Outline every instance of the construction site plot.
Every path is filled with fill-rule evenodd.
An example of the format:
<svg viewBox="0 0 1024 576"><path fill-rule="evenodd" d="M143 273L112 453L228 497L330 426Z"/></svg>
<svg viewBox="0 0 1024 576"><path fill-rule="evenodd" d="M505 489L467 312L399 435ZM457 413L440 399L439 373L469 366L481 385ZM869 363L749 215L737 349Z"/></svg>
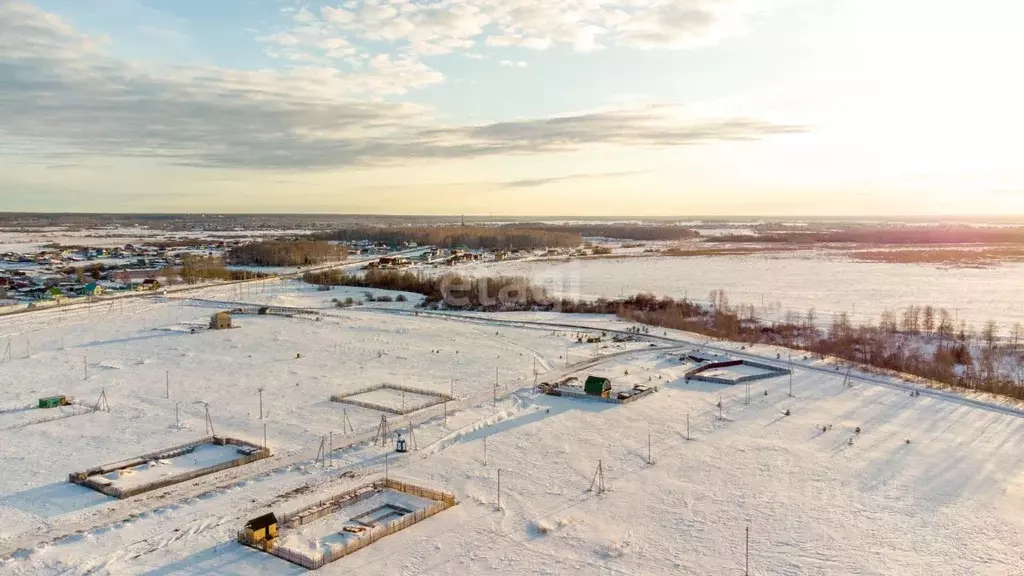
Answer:
<svg viewBox="0 0 1024 576"><path fill-rule="evenodd" d="M331 401L348 404L393 414L404 415L454 399L448 395L427 390L389 384L382 384L376 386L368 387L349 393L331 396Z"/></svg>
<svg viewBox="0 0 1024 576"><path fill-rule="evenodd" d="M734 359L717 359L713 361L704 363L686 372L686 378L706 382L731 385L781 376L790 373L789 369L777 367L766 363Z"/></svg>
<svg viewBox="0 0 1024 576"><path fill-rule="evenodd" d="M270 514L251 521L238 536L240 542L309 569L317 569L365 547L384 537L409 527L457 504L454 495L389 479L384 479L337 495L292 513L278 517Z"/></svg>
<svg viewBox="0 0 1024 576"><path fill-rule="evenodd" d="M68 404L46 409L40 408L34 405L15 408L0 409L0 430L11 430L82 415L89 414L97 410L94 406L82 404Z"/></svg>
<svg viewBox="0 0 1024 576"><path fill-rule="evenodd" d="M198 441L72 474L68 481L86 486L105 494L122 499L163 487L179 483L230 468L244 465L270 456L269 449L237 439L213 436Z"/></svg>

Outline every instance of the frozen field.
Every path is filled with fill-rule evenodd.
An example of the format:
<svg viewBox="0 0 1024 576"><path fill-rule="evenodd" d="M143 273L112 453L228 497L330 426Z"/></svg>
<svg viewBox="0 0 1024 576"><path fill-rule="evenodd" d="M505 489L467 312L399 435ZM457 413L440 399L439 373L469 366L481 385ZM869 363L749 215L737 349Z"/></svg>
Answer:
<svg viewBox="0 0 1024 576"><path fill-rule="evenodd" d="M126 469L114 471L99 477L107 481L116 488L128 489L210 467L239 458L238 446L224 445L204 444L185 454L168 459L153 461Z"/></svg>
<svg viewBox="0 0 1024 576"><path fill-rule="evenodd" d="M192 300L145 298L65 314L47 310L0 320L0 336L12 339L13 358L0 364L0 406L17 408L57 392L91 400L105 390L112 409L0 432L0 574L32 575L67 574L301 574L304 570L233 541L246 521L269 511L289 512L380 477L388 465L390 476L456 494L461 504L320 569L323 574L742 575L745 531L749 527L751 575L1012 575L1024 573L1024 456L1018 448L1024 429L1022 411L985 398L966 399L930 389L913 398L911 384L855 373L852 387L829 363L794 357L793 397L786 377L752 382L749 404L744 388L682 380L691 363L679 361L681 353L697 348L772 361L781 350L710 342L681 333L658 331L656 342L577 344L574 325L609 331L630 326L613 318L554 314L436 315L408 311L409 303L334 308L330 300L341 295L283 282L249 290L209 289ZM205 402L217 433L262 444L264 425L274 457L118 501L67 481L67 473L184 443L204 435ZM329 395L389 382L448 393L453 379L459 400L443 418L440 405L415 422L416 450L396 455L393 435L383 447L372 442L382 413L331 402ZM533 394L534 369L540 381L605 374L616 388L654 383L660 392L630 405L614 405ZM211 313L241 299L320 309L321 317L238 316L235 330L169 331L170 326L205 323ZM353 515L346 512L298 536L294 546L321 546ZM607 491L588 491L600 463ZM335 449L326 460L317 456L327 437ZM412 420L404 416L391 425L404 433ZM162 464L137 474L164 473Z"/></svg>
<svg viewBox="0 0 1024 576"><path fill-rule="evenodd" d="M458 267L455 271L466 274L526 276L547 287L554 294L589 299L601 296L611 298L643 292L706 301L711 290L724 289L732 304L750 304L756 307L759 316L782 319L788 309L803 315L813 305L824 322L830 321L832 313L848 312L857 321L877 321L885 310L901 310L912 304L945 307L953 314L979 327L988 320L996 320L1004 329L1018 321L1024 322L1024 301L1020 296L1020 286L1024 286L1024 264L1009 263L989 268L942 268L921 265L851 262L836 254L807 253L675 258L661 257L556 261L510 261L498 263L475 263Z"/></svg>
<svg viewBox="0 0 1024 576"><path fill-rule="evenodd" d="M735 378L747 376L765 376L773 374L769 371L752 366L746 365L738 365L724 368L719 368L705 371L700 373L703 376L731 378Z"/></svg>
<svg viewBox="0 0 1024 576"><path fill-rule="evenodd" d="M347 526L366 526L356 518L366 523L385 524L406 514L427 508L433 501L393 490L386 489L368 498L295 530L288 530L282 539L280 546L314 558L322 556L332 548L342 546L358 539L360 535L343 530ZM383 506L384 509L372 514Z"/></svg>
<svg viewBox="0 0 1024 576"><path fill-rule="evenodd" d="M346 399L382 406L403 412L416 410L423 407L437 403L440 399L434 396L411 393L389 388L383 388L346 397Z"/></svg>

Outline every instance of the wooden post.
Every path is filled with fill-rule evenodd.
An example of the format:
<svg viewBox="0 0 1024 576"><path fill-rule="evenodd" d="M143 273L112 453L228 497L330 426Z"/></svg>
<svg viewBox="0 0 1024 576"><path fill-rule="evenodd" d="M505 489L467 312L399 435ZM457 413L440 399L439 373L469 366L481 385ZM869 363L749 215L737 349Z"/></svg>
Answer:
<svg viewBox="0 0 1024 576"><path fill-rule="evenodd" d="M790 352L789 357L789 367L790 371L789 378L789 396L791 397L793 396L793 392L792 388L793 384L793 372L792 355Z"/></svg>
<svg viewBox="0 0 1024 576"><path fill-rule="evenodd" d="M689 442L690 438L690 414L688 410L687 415L686 426L686 438Z"/></svg>
<svg viewBox="0 0 1024 576"><path fill-rule="evenodd" d="M651 447L651 435L649 431L648 436L648 464L651 465L653 464L652 460Z"/></svg>
<svg viewBox="0 0 1024 576"><path fill-rule="evenodd" d="M264 445L264 450L268 450L267 433L267 424L265 423L263 427Z"/></svg>
<svg viewBox="0 0 1024 576"><path fill-rule="evenodd" d="M497 471L497 479L498 477L497 486L497 507L500 512L501 508L501 470L500 467Z"/></svg>
<svg viewBox="0 0 1024 576"><path fill-rule="evenodd" d="M487 438L486 435L483 439L483 459L484 465L486 468L487 464Z"/></svg>
<svg viewBox="0 0 1024 576"><path fill-rule="evenodd" d="M749 526L746 529L745 559L745 576L749 576L749 533L750 531Z"/></svg>
<svg viewBox="0 0 1024 576"><path fill-rule="evenodd" d="M262 387L258 388L259 396L259 406L260 414L259 419L262 420L263 418L263 406L262 393L264 389L265 388Z"/></svg>
<svg viewBox="0 0 1024 576"><path fill-rule="evenodd" d="M169 399L169 370L165 372L165 398Z"/></svg>
<svg viewBox="0 0 1024 576"><path fill-rule="evenodd" d="M329 431L329 449L328 453L330 458L330 467L333 467L333 431Z"/></svg>
<svg viewBox="0 0 1024 576"><path fill-rule="evenodd" d="M175 409L176 427L180 429L179 408L179 403L175 401Z"/></svg>
<svg viewBox="0 0 1024 576"><path fill-rule="evenodd" d="M88 378L87 357L88 356L84 356L83 359L83 367L84 373L83 380L87 380Z"/></svg>

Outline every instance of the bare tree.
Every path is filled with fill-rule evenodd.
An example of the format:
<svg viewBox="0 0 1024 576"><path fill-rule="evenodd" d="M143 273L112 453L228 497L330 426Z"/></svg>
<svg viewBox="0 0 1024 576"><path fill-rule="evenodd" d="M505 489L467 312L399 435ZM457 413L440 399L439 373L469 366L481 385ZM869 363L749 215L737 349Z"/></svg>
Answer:
<svg viewBox="0 0 1024 576"><path fill-rule="evenodd" d="M898 325L894 313L888 310L883 312L879 325L879 328L884 332L890 334L896 333L898 330Z"/></svg>
<svg viewBox="0 0 1024 576"><path fill-rule="evenodd" d="M998 336L998 331L996 322L993 320L988 320L985 325L982 332L982 337L987 346L990 350L994 349Z"/></svg>
<svg viewBox="0 0 1024 576"><path fill-rule="evenodd" d="M810 329L815 327L816 313L815 308L813 307L809 308L806 314L806 328Z"/></svg>
<svg viewBox="0 0 1024 576"><path fill-rule="evenodd" d="M925 332L930 333L934 331L935 327L935 311L932 305L926 305L923 310L922 327Z"/></svg>
<svg viewBox="0 0 1024 576"><path fill-rule="evenodd" d="M939 310L939 323L937 327L937 331L940 342L940 346L945 343L952 340L954 331L953 319L948 310L944 308Z"/></svg>
<svg viewBox="0 0 1024 576"><path fill-rule="evenodd" d="M911 334L918 334L920 331L920 319L921 309L916 305L910 305L904 312L902 320L902 328L904 332Z"/></svg>
<svg viewBox="0 0 1024 576"><path fill-rule="evenodd" d="M1010 338L1011 350L1016 353L1019 349L1022 333L1022 327L1020 322L1016 322L1011 329Z"/></svg>

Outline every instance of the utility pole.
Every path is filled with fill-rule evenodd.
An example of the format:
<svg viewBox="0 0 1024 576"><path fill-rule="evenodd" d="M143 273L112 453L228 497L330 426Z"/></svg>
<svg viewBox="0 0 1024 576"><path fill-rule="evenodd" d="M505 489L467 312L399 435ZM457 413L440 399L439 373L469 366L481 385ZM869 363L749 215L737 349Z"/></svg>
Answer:
<svg viewBox="0 0 1024 576"><path fill-rule="evenodd" d="M749 576L749 533L750 531L749 526L746 529L745 559L745 576Z"/></svg>
<svg viewBox="0 0 1024 576"><path fill-rule="evenodd" d="M260 414L259 419L262 420L263 418L263 397L262 399L264 389L265 388L262 387L258 388L259 398L259 408Z"/></svg>
<svg viewBox="0 0 1024 576"><path fill-rule="evenodd" d="M175 401L175 409L176 427L180 429L179 408L179 403Z"/></svg>
<svg viewBox="0 0 1024 576"><path fill-rule="evenodd" d="M649 465L653 465L651 450L651 435L649 431L648 436L648 463Z"/></svg>
<svg viewBox="0 0 1024 576"><path fill-rule="evenodd" d="M497 471L497 508L500 512L501 508L501 470L500 467Z"/></svg>
<svg viewBox="0 0 1024 576"><path fill-rule="evenodd" d="M690 438L690 416L689 409L687 413L686 428L686 438L689 442Z"/></svg>
<svg viewBox="0 0 1024 576"><path fill-rule="evenodd" d="M208 402L203 402L204 405L206 416L207 433L215 437L215 432L209 412L209 406Z"/></svg>
<svg viewBox="0 0 1024 576"><path fill-rule="evenodd" d="M595 483L597 487L597 493L600 494L606 490L605 486L603 470L603 463L600 459L596 472L588 491L594 491Z"/></svg>
<svg viewBox="0 0 1024 576"><path fill-rule="evenodd" d="M793 385L793 370L792 355L790 352L789 357L789 396L792 397L793 395L792 387Z"/></svg>
<svg viewBox="0 0 1024 576"><path fill-rule="evenodd" d="M267 433L267 425L268 424L264 423L263 429L264 435L263 433L264 439L264 450L266 451L268 450Z"/></svg>
<svg viewBox="0 0 1024 576"><path fill-rule="evenodd" d="M329 448L328 453L330 460L329 466L333 468L333 431L329 431Z"/></svg>
<svg viewBox="0 0 1024 576"><path fill-rule="evenodd" d="M483 439L483 459L484 465L486 468L487 464L487 438L486 435Z"/></svg>
<svg viewBox="0 0 1024 576"><path fill-rule="evenodd" d="M165 398L169 399L169 370L165 372Z"/></svg>
<svg viewBox="0 0 1024 576"><path fill-rule="evenodd" d="M83 367L84 373L83 380L87 380L88 378L88 373L87 356L83 356Z"/></svg>

